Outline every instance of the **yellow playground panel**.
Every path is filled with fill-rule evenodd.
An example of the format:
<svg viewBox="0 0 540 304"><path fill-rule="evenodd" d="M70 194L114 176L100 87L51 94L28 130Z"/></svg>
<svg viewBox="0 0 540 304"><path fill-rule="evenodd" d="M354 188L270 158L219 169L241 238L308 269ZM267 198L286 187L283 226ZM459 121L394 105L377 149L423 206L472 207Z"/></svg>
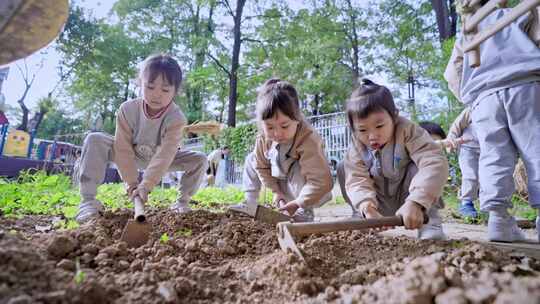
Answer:
<svg viewBox="0 0 540 304"><path fill-rule="evenodd" d="M30 141L30 134L24 131L18 130L12 130L7 134L6 143L4 149L3 155L8 156L27 157Z"/></svg>

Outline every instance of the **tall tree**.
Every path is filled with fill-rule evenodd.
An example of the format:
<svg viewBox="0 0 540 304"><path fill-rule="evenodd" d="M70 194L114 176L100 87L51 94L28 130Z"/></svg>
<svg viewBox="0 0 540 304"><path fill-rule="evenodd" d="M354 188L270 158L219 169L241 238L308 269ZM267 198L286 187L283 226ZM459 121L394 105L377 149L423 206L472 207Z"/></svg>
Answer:
<svg viewBox="0 0 540 304"><path fill-rule="evenodd" d="M60 37L58 44L58 49L62 55L64 69L70 71L66 90L73 99L74 106L80 110L88 122L99 121L103 122L106 131L114 132L114 119L116 110L121 103L134 94L134 88L131 81L136 77L136 64L140 62L146 52L146 46L138 40L128 36L122 27L115 25L110 25L101 20L97 20L87 17L82 9L74 7L64 31ZM87 128L93 128L90 123Z"/></svg>
<svg viewBox="0 0 540 304"><path fill-rule="evenodd" d="M16 66L20 73L24 83L24 88L23 92L21 96L17 101L21 109L22 113L21 123L17 128L18 130L22 130L27 132L31 132L37 129L41 121L47 110L46 107L38 107L38 111L35 112L29 124L29 119L30 111L26 105L26 99L30 90L33 85L38 72L43 66L43 61L36 65L35 69L29 70L29 68L26 60L24 60L22 66L18 64Z"/></svg>
<svg viewBox="0 0 540 304"><path fill-rule="evenodd" d="M180 59L186 75L186 80L183 87L185 94L179 100L190 122L202 119L204 110L203 105L209 94L204 81L192 78L192 73L200 74L204 72L208 50L215 41L214 32L215 28L214 17L217 4L215 0L167 0L163 1L145 0L134 1L130 0L119 0L113 7L114 12L122 19L122 23L127 31L131 32L134 37L146 42L149 47L150 52L167 52Z"/></svg>
<svg viewBox="0 0 540 304"><path fill-rule="evenodd" d="M438 27L439 37L441 42L446 40L456 35L457 25L457 14L455 4L455 0L430 0L436 17Z"/></svg>

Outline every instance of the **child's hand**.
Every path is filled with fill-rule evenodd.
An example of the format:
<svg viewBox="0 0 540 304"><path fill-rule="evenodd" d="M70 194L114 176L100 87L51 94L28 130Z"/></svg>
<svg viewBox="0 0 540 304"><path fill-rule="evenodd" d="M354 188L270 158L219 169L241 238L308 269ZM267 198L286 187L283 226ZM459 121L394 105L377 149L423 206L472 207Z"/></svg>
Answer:
<svg viewBox="0 0 540 304"><path fill-rule="evenodd" d="M125 186L126 192L129 198L130 197L131 199L133 191L138 187L138 184L134 184L130 185L126 184Z"/></svg>
<svg viewBox="0 0 540 304"><path fill-rule="evenodd" d="M362 213L366 219L379 218L383 217L383 215L378 211L376 203L370 200L361 203L358 207L358 211ZM387 227L375 228L371 229L378 232L383 231L393 229L395 228L391 226L385 226Z"/></svg>
<svg viewBox="0 0 540 304"><path fill-rule="evenodd" d="M134 190L133 190L131 195L130 198L132 200L135 198L133 197L139 196L142 202L145 203L148 201L148 195L150 191L144 187L140 185Z"/></svg>
<svg viewBox="0 0 540 304"><path fill-rule="evenodd" d="M280 202L283 201L286 203L287 203L287 201L284 194L280 192L276 192L274 195L273 201L273 205L278 208L280 208L282 206Z"/></svg>
<svg viewBox="0 0 540 304"><path fill-rule="evenodd" d="M365 216L366 219L373 218L379 218L383 215L378 212L376 204L373 201L369 200L361 203L358 207L358 211Z"/></svg>
<svg viewBox="0 0 540 304"><path fill-rule="evenodd" d="M300 207L294 200L290 202L282 205L280 206L279 211L285 212L287 215L292 216L293 216ZM284 202L283 199L282 202Z"/></svg>
<svg viewBox="0 0 540 304"><path fill-rule="evenodd" d="M403 219L404 225L406 229L417 229L422 227L424 219L424 213L421 206L417 203L412 201L407 201L396 213L396 215L401 215Z"/></svg>

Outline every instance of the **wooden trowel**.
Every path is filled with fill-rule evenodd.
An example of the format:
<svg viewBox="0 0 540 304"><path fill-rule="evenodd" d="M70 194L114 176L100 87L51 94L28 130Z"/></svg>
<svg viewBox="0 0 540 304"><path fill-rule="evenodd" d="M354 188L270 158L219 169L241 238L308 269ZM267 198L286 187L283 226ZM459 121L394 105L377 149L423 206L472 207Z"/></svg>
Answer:
<svg viewBox="0 0 540 304"><path fill-rule="evenodd" d="M144 205L140 198L141 197L136 196L133 201L134 205L134 219L129 219L124 229L121 237L121 241L127 242L128 247L139 247L145 244L148 240L150 235L151 229L150 224L146 221L146 217L144 211Z"/></svg>

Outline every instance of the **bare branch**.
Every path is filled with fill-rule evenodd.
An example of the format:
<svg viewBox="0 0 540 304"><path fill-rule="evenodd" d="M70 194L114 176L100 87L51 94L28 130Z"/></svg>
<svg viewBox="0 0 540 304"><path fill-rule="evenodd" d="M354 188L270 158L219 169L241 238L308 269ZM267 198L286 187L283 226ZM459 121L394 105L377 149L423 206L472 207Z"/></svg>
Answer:
<svg viewBox="0 0 540 304"><path fill-rule="evenodd" d="M217 65L229 76L227 77L231 77L231 73L227 68L222 65L218 59L214 57L211 53L207 52L207 54L216 64Z"/></svg>
<svg viewBox="0 0 540 304"><path fill-rule="evenodd" d="M221 1L224 6L225 6L228 11L228 12L233 18L237 18L235 16L235 14L230 5L228 1L229 0L223 0Z"/></svg>

